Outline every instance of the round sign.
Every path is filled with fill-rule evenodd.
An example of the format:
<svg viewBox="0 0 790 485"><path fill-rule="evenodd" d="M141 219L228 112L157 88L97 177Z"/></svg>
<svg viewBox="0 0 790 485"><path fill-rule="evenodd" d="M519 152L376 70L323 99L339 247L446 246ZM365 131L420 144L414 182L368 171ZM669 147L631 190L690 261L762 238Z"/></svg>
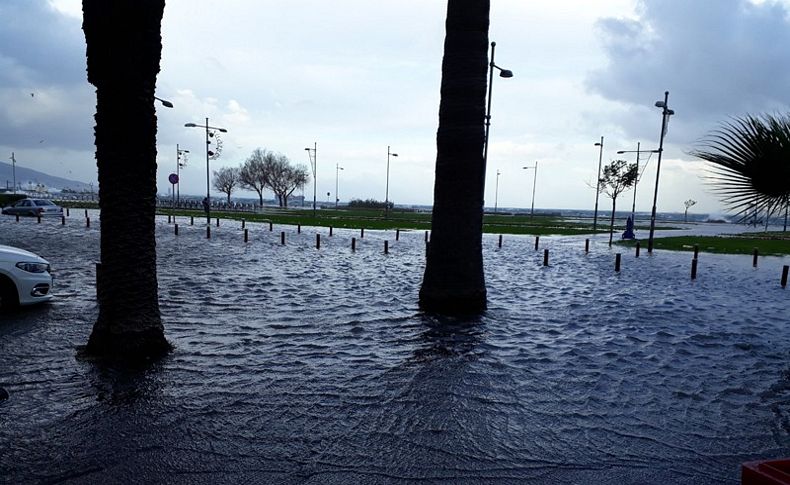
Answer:
<svg viewBox="0 0 790 485"><path fill-rule="evenodd" d="M171 184L176 184L179 182L179 178L177 174L173 173L172 172L169 176L169 179L168 179Z"/></svg>

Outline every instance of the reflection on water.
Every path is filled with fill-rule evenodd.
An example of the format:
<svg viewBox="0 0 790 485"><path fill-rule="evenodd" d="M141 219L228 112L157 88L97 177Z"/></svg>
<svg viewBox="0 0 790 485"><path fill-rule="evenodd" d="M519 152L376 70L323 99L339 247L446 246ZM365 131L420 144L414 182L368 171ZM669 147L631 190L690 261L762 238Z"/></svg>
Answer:
<svg viewBox="0 0 790 485"><path fill-rule="evenodd" d="M289 231L286 247L279 244L279 229L250 224L250 243L244 245L239 223L226 222L207 241L199 227L182 224L178 238L162 219L158 227L161 310L175 352L152 368L128 371L77 360L75 348L85 343L96 315L93 264L98 258L98 229L71 221L65 226L0 218L0 242L30 249L52 261L56 274L55 303L0 317L0 384L11 396L0 404L0 469L9 483L68 481L75 483L167 482L340 483L737 483L741 461L790 455L787 312L789 293L778 286L781 258L762 258L756 270L750 258L701 254L698 280L689 280L689 254L658 253L652 257L624 255L621 274L613 273L614 254L601 242L585 256L582 237L540 238L551 251L551 267L542 267L542 251L533 251L533 239L508 236L500 250L493 235L484 240L490 310L476 319L452 319L420 313L415 305L424 262L423 232L403 233L396 243L392 233L367 231L352 254L349 240L359 232L338 230L331 239L323 229L321 251L314 248L315 230ZM383 240L390 239L390 255L383 255Z"/></svg>

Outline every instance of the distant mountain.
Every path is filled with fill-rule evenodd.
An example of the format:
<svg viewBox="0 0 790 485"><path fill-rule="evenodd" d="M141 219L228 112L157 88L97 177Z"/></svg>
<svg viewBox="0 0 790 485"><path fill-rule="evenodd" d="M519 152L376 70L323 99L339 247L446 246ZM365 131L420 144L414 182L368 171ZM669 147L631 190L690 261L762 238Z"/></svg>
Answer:
<svg viewBox="0 0 790 485"><path fill-rule="evenodd" d="M51 189L61 190L68 189L78 191L87 191L91 190L90 184L49 175L45 173L34 170L21 167L18 164L15 171L17 185L25 189L30 185L42 184ZM0 162L0 189L11 188L13 184L13 168L12 164Z"/></svg>

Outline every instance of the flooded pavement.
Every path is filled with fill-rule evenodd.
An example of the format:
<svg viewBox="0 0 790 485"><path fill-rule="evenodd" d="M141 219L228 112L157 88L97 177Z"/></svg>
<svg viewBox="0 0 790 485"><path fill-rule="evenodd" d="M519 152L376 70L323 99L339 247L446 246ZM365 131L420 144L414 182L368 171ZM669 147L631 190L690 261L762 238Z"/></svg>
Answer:
<svg viewBox="0 0 790 485"><path fill-rule="evenodd" d="M501 250L494 235L483 238L490 309L477 319L453 320L421 314L415 304L424 266L424 232L402 232L398 242L392 232L336 230L331 238L325 230L249 224L250 241L245 245L239 222L223 221L206 241L204 229L179 219L179 237L161 216L157 231L161 312L174 353L152 368L138 371L103 368L75 359L75 347L85 344L96 316L93 263L98 260L99 225L94 213L90 229L79 216L61 222L0 217L0 243L30 249L51 261L56 275L55 302L0 317L0 384L11 396L0 404L0 472L7 483L264 483L281 484L536 483L738 483L741 461L790 456L790 290L779 287L781 268L790 258L762 257L754 269L750 257L700 254L698 278L691 282L689 253L658 252L638 258L623 249L622 271L614 272L614 255L600 235L586 255L583 237L540 237L541 251L534 251L534 237L505 236ZM550 249L550 266L542 267L543 248ZM322 234L320 251L315 249L315 232ZM351 237L357 237L357 252L350 252ZM383 240L389 240L390 255L383 255ZM285 247L279 243L282 230L288 233Z"/></svg>

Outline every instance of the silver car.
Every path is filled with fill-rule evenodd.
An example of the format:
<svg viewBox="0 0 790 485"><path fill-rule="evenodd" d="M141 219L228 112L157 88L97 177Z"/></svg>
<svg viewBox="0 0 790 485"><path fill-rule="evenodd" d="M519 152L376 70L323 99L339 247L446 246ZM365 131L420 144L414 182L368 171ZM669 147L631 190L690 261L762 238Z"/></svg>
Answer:
<svg viewBox="0 0 790 485"><path fill-rule="evenodd" d="M63 208L46 199L37 199L27 198L18 201L11 206L2 209L2 214L10 215L31 216L35 217L40 216L55 216L59 217L63 215Z"/></svg>

